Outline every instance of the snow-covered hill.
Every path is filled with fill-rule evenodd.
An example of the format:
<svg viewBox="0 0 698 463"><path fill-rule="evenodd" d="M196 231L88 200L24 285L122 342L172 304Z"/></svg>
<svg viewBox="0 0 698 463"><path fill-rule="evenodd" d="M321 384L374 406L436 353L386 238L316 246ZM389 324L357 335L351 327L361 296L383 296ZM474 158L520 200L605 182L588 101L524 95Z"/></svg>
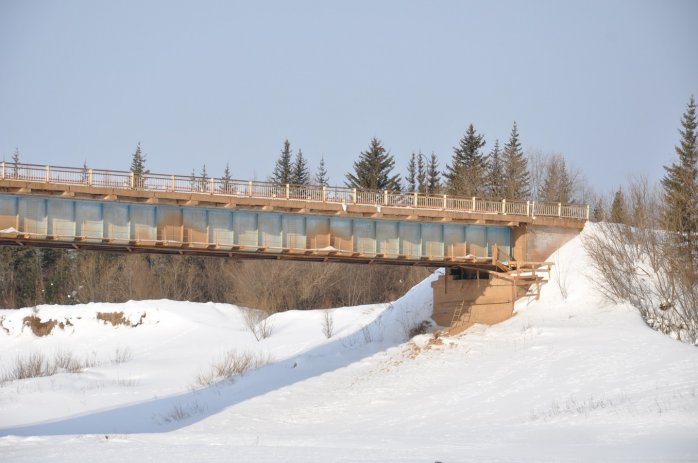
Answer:
<svg viewBox="0 0 698 463"><path fill-rule="evenodd" d="M331 310L332 336L327 339L325 311L294 311L276 314L269 321L272 335L257 342L247 324L244 310L231 305L152 301L0 311L0 376L11 377L13 368L34 354L80 371L71 373L59 368L52 376L6 381L0 386L0 450L2 461L290 461L309 462L352 461L449 462L476 461L698 461L698 350L647 328L633 307L604 304L594 290L594 275L588 275L588 260L578 237L552 256L557 263L539 301L519 300L516 317L493 327L475 326L458 337L437 339L425 334L405 342L410 330L431 314L431 276L394 303ZM213 379L213 366L223 367L226 357L230 363L266 364L231 380ZM49 335L37 338L23 320L32 315L57 321ZM104 318L127 323L114 326Z"/></svg>

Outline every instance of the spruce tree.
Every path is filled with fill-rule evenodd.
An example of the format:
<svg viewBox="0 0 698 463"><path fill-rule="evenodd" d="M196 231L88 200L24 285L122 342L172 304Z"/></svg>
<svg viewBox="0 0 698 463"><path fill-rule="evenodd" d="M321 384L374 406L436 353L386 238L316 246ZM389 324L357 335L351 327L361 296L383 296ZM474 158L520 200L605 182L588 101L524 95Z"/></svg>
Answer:
<svg viewBox="0 0 698 463"><path fill-rule="evenodd" d="M546 164L544 177L539 199L544 202L554 202L569 203L573 202L572 194L573 196L574 183L566 166L565 158L561 155L554 155L548 160Z"/></svg>
<svg viewBox="0 0 698 463"><path fill-rule="evenodd" d="M311 177L306 160L303 156L302 151L299 149L297 153L295 161L293 165L291 179L290 183L298 185L306 185L310 184Z"/></svg>
<svg viewBox="0 0 698 463"><path fill-rule="evenodd" d="M400 191L400 187L399 174L391 174L394 167L394 161L393 156L382 146L382 142L378 138L374 137L371 141L368 149L360 153L359 159L353 163L354 173L346 173L346 185L351 188L355 188L363 190L379 190Z"/></svg>
<svg viewBox="0 0 698 463"><path fill-rule="evenodd" d="M437 157L433 151L427 164L426 177L426 193L431 194L436 194L440 193L442 188L441 181L441 177L439 169L439 165Z"/></svg>
<svg viewBox="0 0 698 463"><path fill-rule="evenodd" d="M202 167L202 169L199 176L199 190L202 191L206 191L208 190L209 182L209 177L207 173L206 164L204 163Z"/></svg>
<svg viewBox="0 0 698 463"><path fill-rule="evenodd" d="M446 179L447 187L451 194L465 196L482 196L487 193L486 164L486 157L480 152L486 143L483 135L477 133L473 125L474 124L470 124L465 134L461 139L458 146L454 147L454 151L451 164L447 166L444 175Z"/></svg>
<svg viewBox="0 0 698 463"><path fill-rule="evenodd" d="M18 147L16 147L14 152L12 156L12 175L15 179L19 176L19 172L20 154Z"/></svg>
<svg viewBox="0 0 698 463"><path fill-rule="evenodd" d="M150 172L145 169L146 155L142 152L140 142L138 142L136 150L132 156L130 171L132 172L134 181L133 186L135 189L139 189L143 188L144 184L144 176Z"/></svg>
<svg viewBox="0 0 698 463"><path fill-rule="evenodd" d="M417 191L417 169L416 154L413 152L408 163L407 168L407 174L405 177L406 187L408 192L413 192Z"/></svg>
<svg viewBox="0 0 698 463"><path fill-rule="evenodd" d="M420 150L417 156L417 181L418 191L421 193L425 193L427 189L427 170L425 162L425 156Z"/></svg>
<svg viewBox="0 0 698 463"><path fill-rule="evenodd" d="M323 186L329 186L329 179L325 165L324 157L321 158L314 180L316 185Z"/></svg>
<svg viewBox="0 0 698 463"><path fill-rule="evenodd" d="M611 207L610 220L612 223L616 223L623 224L627 223L627 217L625 201L624 196L621 189L618 189L614 195Z"/></svg>
<svg viewBox="0 0 698 463"><path fill-rule="evenodd" d="M686 112L682 115L680 132L681 138L679 144L674 147L679 160L669 166L665 166L666 174L661 181L664 190L663 221L666 229L676 232L681 243L688 247L687 251L698 254L698 153L696 107L693 94L691 95Z"/></svg>
<svg viewBox="0 0 698 463"><path fill-rule="evenodd" d="M500 148L498 139L495 141L493 148L489 155L488 161L488 172L489 196L496 199L506 198L505 189L504 174Z"/></svg>
<svg viewBox="0 0 698 463"><path fill-rule="evenodd" d="M286 139L285 141L279 157L276 162L274 170L271 177L271 181L275 183L282 184L292 183L293 170L292 153L289 141Z"/></svg>
<svg viewBox="0 0 698 463"><path fill-rule="evenodd" d="M528 198L530 191L530 174L528 170L528 164L520 144L518 130L516 122L514 122L510 136L509 141L505 144L502 155L502 161L504 172L504 182L502 196L508 199L516 200L520 200Z"/></svg>
<svg viewBox="0 0 698 463"><path fill-rule="evenodd" d="M232 179L230 170L229 163L226 163L226 167L225 167L223 175L221 178L221 185L223 192L228 194L232 193Z"/></svg>

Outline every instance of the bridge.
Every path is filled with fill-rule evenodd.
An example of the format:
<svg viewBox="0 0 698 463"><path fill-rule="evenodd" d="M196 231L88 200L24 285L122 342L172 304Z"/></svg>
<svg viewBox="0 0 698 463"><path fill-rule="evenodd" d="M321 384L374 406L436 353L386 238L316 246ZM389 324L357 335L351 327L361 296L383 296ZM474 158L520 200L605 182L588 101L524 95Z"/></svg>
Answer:
<svg viewBox="0 0 698 463"><path fill-rule="evenodd" d="M339 187L280 184L259 181L157 174L4 162L0 165L0 245L51 247L127 252L207 255L246 258L284 259L456 267L466 265L493 266L497 260L521 262L544 259L551 248L580 231L589 216L589 206L502 199L498 200L415 193L394 193L386 191L368 191Z"/></svg>

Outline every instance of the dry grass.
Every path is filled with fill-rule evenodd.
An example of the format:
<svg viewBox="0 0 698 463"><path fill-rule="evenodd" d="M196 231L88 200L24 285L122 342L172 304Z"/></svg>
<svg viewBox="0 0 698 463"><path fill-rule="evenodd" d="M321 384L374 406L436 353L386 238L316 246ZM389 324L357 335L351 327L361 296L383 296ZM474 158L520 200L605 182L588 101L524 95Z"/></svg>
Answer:
<svg viewBox="0 0 698 463"><path fill-rule="evenodd" d="M31 353L25 356L21 356L17 358L12 366L0 376L0 384L12 381L33 378L51 376L62 372L73 373L78 373L82 372L86 369L97 365L97 360L88 358L80 359L69 352L60 351L55 353L52 358L40 353Z"/></svg>
<svg viewBox="0 0 698 463"><path fill-rule="evenodd" d="M242 375L249 371L262 367L270 362L270 357L246 352L229 351L219 360L213 363L210 370L206 373L200 374L196 377L194 387L199 387L208 386L217 381L227 379L232 379L236 376Z"/></svg>
<svg viewBox="0 0 698 463"><path fill-rule="evenodd" d="M50 319L45 322L42 322L40 317L36 315L32 315L24 317L23 322L24 325L30 327L34 335L41 337L49 335L52 331L55 326L60 324L57 320ZM60 326L61 330L64 326L64 325L61 321Z"/></svg>
<svg viewBox="0 0 698 463"><path fill-rule="evenodd" d="M141 315L138 322L132 323L125 317L124 312L98 312L96 316L97 320L102 320L105 324L109 323L113 326L117 326L122 325L130 327L136 327L142 324L146 316L145 312Z"/></svg>
<svg viewBox="0 0 698 463"><path fill-rule="evenodd" d="M123 312L97 312L96 319L104 321L105 324L109 323L114 326L122 325L131 326L131 324L125 317Z"/></svg>

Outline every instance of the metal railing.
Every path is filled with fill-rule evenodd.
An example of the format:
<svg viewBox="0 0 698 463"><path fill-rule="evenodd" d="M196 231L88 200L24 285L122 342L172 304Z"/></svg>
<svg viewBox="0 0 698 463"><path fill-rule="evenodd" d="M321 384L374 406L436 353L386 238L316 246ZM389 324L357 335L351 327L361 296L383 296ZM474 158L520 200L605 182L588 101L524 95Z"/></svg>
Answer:
<svg viewBox="0 0 698 463"><path fill-rule="evenodd" d="M283 184L260 181L215 178L209 177L155 174L137 174L132 172L85 168L78 168L18 163L2 161L0 168L0 179L46 183L93 186L120 189L166 192L201 193L215 195L269 199L298 200L312 202L352 204L488 214L554 217L589 220L589 206L557 203L543 203L507 199L497 200L416 193L391 193L387 191L365 191L343 187Z"/></svg>

